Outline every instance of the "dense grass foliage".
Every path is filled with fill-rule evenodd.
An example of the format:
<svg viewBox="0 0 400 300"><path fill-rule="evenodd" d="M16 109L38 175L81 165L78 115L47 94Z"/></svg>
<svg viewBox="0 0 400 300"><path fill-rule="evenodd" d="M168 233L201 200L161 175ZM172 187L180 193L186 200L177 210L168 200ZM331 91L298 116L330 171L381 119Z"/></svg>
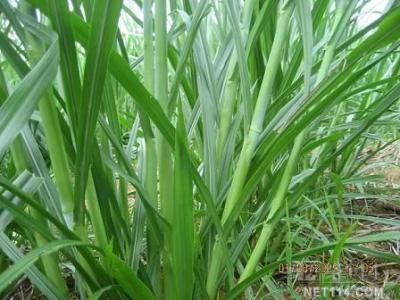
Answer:
<svg viewBox="0 0 400 300"><path fill-rule="evenodd" d="M66 299L73 293L81 299L208 299L257 299L279 289L274 275L277 265L324 255L332 264L349 251L365 253L400 264L399 256L367 249L363 244L398 239L400 234L396 230L352 236L361 215L347 213L346 206L353 198L365 196L364 184L377 178L361 173L362 165L383 146L398 139L400 83L400 14L399 1L388 1L384 10L376 13L369 23L361 22L369 1L322 0L17 0L1 0L0 5L0 173L0 290L4 295L26 276L38 292L50 299ZM399 226L400 222L380 217L373 222ZM288 281L288 292L295 294Z"/></svg>

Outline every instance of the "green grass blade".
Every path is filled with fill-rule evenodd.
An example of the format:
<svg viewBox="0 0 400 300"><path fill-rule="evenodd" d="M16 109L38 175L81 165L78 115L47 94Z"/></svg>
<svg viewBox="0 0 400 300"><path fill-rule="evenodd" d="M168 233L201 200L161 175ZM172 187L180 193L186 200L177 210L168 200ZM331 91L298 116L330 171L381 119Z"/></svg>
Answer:
<svg viewBox="0 0 400 300"><path fill-rule="evenodd" d="M82 90L75 44L75 40L68 10L68 1L62 0L49 0L50 16L53 26L59 37L60 53L60 65L67 102L66 103L70 117L70 119L74 129L77 130L78 116L78 108L80 107Z"/></svg>
<svg viewBox="0 0 400 300"><path fill-rule="evenodd" d="M83 226L84 210L84 197L89 170L93 144L95 140L94 134L96 129L97 119L99 113L102 95L111 51L116 35L119 15L122 7L122 1L101 1L99 0L95 2L94 13L92 17L92 22L97 26L92 26L89 38L83 83L82 99L81 106L79 110L79 129L77 135L77 154L76 163L75 196L74 219L77 226Z"/></svg>
<svg viewBox="0 0 400 300"><path fill-rule="evenodd" d="M155 298L151 291L146 287L134 273L128 265L110 251L108 249L105 254L105 259L106 267L110 274L120 285L126 294L132 299L138 299L151 300Z"/></svg>
<svg viewBox="0 0 400 300"><path fill-rule="evenodd" d="M187 155L187 147L186 134L182 111L180 109L175 140L176 144L175 148L174 185L173 218L171 220L171 239L169 243L170 247L167 253L171 256L171 262L172 272L174 279L175 286L174 287L176 299L190 299L193 291L193 284L194 280L193 276L194 258L194 225L193 204L192 181L190 174L191 163Z"/></svg>

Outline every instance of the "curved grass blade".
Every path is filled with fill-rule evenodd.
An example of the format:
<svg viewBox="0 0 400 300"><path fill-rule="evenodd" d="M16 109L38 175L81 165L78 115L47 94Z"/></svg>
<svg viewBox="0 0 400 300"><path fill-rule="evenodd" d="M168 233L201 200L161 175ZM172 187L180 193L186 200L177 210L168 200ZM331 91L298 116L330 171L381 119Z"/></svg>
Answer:
<svg viewBox="0 0 400 300"><path fill-rule="evenodd" d="M0 154L4 152L8 147L9 143L13 141L17 135L18 132L25 126L35 109L39 101L47 89L51 87L54 78L57 72L58 64L58 45L56 40L49 48L37 64L24 78L13 92L7 99L0 108Z"/></svg>

